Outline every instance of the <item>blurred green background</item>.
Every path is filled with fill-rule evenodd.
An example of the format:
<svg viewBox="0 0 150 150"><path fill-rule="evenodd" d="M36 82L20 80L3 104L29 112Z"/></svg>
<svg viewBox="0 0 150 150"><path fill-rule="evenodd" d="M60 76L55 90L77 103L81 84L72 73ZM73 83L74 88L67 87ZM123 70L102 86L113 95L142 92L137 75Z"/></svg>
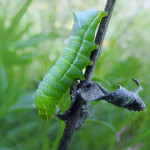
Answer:
<svg viewBox="0 0 150 150"><path fill-rule="evenodd" d="M73 19L72 12L83 11L89 9L104 9L106 0L95 0L91 1L75 0L59 0L53 1L45 0L41 1L37 0L27 0L23 1L17 0L1 0L0 3L0 150L31 150L35 149L40 150L56 150L63 132L64 127L64 123L55 117L48 122L41 119L37 112L34 102L35 91L44 76L55 63L60 56L67 44L68 38L71 34ZM135 112L114 106L104 101L91 102L91 113L89 118L83 127L75 132L68 150L105 150L135 150L139 148L139 150L148 150L150 146L149 137L150 139L150 130L149 126L150 122L149 100L150 96L149 88L150 80L150 56L149 52L150 46L150 15L149 17L150 4L149 0L131 0L121 1L121 0L116 3L114 10L105 39L102 52L99 59L93 78L93 80L97 81L111 91L117 90L117 83L130 90L134 90L138 87L132 82L131 77L138 79L144 90L139 93L147 107L144 112ZM70 96L66 92L61 100L62 111L64 111L68 108L70 101Z"/></svg>

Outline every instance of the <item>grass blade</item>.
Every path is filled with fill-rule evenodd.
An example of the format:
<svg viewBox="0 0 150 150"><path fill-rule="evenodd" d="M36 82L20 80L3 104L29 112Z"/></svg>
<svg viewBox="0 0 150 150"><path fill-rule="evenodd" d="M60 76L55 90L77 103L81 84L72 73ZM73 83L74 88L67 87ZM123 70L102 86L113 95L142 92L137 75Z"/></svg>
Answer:
<svg viewBox="0 0 150 150"><path fill-rule="evenodd" d="M94 123L105 126L106 127L110 129L115 133L116 133L116 129L114 128L115 127L110 124L104 121L96 120L91 119L87 119L86 122L87 123Z"/></svg>
<svg viewBox="0 0 150 150"><path fill-rule="evenodd" d="M14 31L22 17L26 11L28 7L32 1L33 0L27 0L25 4L24 4L20 10L14 17L12 20L10 27L7 29L3 39L4 43L3 41L3 47L5 45L7 41L10 37Z"/></svg>

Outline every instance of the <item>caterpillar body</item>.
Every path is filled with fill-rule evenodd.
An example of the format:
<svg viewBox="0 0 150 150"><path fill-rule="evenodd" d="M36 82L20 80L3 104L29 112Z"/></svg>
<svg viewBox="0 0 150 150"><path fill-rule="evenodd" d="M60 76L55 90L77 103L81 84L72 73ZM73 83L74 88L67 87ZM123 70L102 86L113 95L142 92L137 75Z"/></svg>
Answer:
<svg viewBox="0 0 150 150"><path fill-rule="evenodd" d="M35 95L35 104L38 109L38 113L42 116L41 117L48 121L56 112L56 105L59 105L59 100L62 96L73 83L73 81L77 78L81 78L79 79L84 80L84 76L82 70L86 67L91 64L90 56L92 51L98 46L94 43L95 33L95 31L101 19L107 15L106 12L98 10L88 10L88 11L73 13L74 17L74 22L73 26L72 35L70 38L66 48L64 50L61 57L57 60L55 64L45 76L42 82L40 83Z"/></svg>

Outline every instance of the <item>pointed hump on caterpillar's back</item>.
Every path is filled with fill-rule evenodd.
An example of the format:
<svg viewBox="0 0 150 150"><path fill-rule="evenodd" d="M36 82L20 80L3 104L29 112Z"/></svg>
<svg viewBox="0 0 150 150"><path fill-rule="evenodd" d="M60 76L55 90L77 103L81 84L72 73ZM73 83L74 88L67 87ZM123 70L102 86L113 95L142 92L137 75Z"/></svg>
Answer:
<svg viewBox="0 0 150 150"><path fill-rule="evenodd" d="M73 13L74 15L74 22L78 22L79 26L82 27L88 27L90 22L93 22L93 18L95 21L96 17L100 22L100 19L103 17L100 17L102 12L104 18L105 15L106 17L106 12L99 10L88 10L86 11Z"/></svg>

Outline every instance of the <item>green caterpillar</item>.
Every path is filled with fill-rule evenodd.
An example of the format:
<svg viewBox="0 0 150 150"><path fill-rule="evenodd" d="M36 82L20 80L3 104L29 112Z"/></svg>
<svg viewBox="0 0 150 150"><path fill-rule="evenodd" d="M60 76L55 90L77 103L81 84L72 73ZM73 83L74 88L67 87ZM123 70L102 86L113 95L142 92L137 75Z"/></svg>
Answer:
<svg viewBox="0 0 150 150"><path fill-rule="evenodd" d="M41 117L48 121L56 112L56 105L59 105L59 100L62 96L73 83L73 81L77 78L81 78L79 79L84 80L84 76L82 70L86 67L91 64L90 56L92 51L98 46L94 43L95 35L95 31L101 19L107 15L106 12L105 12L98 10L88 10L88 11L73 13L74 17L74 21L72 35L70 38L66 48L64 50L61 57L59 58L55 64L45 76L36 91L35 100L35 104L38 109L38 113L42 116Z"/></svg>

